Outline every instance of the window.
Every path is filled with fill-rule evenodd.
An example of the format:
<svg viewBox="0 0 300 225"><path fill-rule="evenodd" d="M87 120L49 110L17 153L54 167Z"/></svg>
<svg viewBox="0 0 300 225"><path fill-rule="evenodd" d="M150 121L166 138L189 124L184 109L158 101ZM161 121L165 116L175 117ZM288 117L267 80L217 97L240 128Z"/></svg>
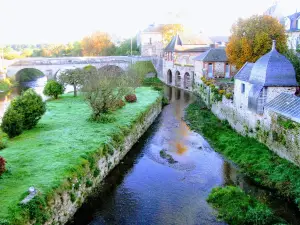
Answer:
<svg viewBox="0 0 300 225"><path fill-rule="evenodd" d="M243 82L241 85L241 92L242 94L245 93L245 84Z"/></svg>
<svg viewBox="0 0 300 225"><path fill-rule="evenodd" d="M210 63L208 65L208 75L209 77L213 77L213 65L214 64Z"/></svg>
<svg viewBox="0 0 300 225"><path fill-rule="evenodd" d="M226 62L225 69L225 78L229 78L230 76L230 65L227 63Z"/></svg>
<svg viewBox="0 0 300 225"><path fill-rule="evenodd" d="M300 20L299 22L300 19L297 19L296 25L297 23L297 28L299 31L300 27Z"/></svg>

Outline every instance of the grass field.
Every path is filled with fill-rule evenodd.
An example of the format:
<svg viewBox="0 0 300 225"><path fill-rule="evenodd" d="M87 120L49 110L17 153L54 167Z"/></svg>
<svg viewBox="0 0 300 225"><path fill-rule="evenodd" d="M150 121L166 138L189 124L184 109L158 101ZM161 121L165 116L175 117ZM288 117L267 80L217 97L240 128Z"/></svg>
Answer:
<svg viewBox="0 0 300 225"><path fill-rule="evenodd" d="M191 129L202 134L207 139L214 149L222 154L240 166L243 173L253 178L253 180L262 185L278 191L282 195L293 200L298 206L300 209L300 168L288 161L281 158L271 151L263 144L252 138L242 136L233 130L229 125L227 121L220 121L210 110L206 108L203 102L199 102L190 105L187 109L186 114L186 119L188 122Z"/></svg>
<svg viewBox="0 0 300 225"><path fill-rule="evenodd" d="M113 137L131 128L140 117L143 114L157 101L160 95L159 92L147 87L143 87L136 90L137 99L136 103L128 103L122 108L112 113L116 120L112 123L104 124L89 122L91 110L81 97L74 97L70 94L65 95L57 100L48 101L46 113L39 122L36 128L25 132L21 135L8 141L8 146L4 150L0 151L0 155L6 159L8 171L0 178L0 222L5 218L13 218L19 216L20 207L17 206L26 194L29 187L34 186L41 192L46 195L61 185L64 180L71 176L84 161L84 156L92 152L96 152L106 143L112 140Z"/></svg>

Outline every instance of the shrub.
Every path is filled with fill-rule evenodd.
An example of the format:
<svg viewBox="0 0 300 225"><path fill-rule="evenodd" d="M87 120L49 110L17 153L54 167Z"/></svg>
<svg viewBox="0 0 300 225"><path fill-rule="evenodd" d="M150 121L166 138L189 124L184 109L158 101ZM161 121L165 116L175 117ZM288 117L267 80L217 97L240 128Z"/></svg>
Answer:
<svg viewBox="0 0 300 225"><path fill-rule="evenodd" d="M121 108L125 106L127 104L122 100L120 99L117 105L118 108Z"/></svg>
<svg viewBox="0 0 300 225"><path fill-rule="evenodd" d="M4 132L7 133L10 138L17 136L23 132L23 124L24 118L23 114L22 114L15 110L10 106L5 113L3 117L1 127Z"/></svg>
<svg viewBox="0 0 300 225"><path fill-rule="evenodd" d="M230 224L236 225L243 224L273 224L279 222L284 222L280 219L275 217L273 212L268 206L249 195L243 192L240 188L231 186L227 186L222 188L220 187L214 188L209 195L207 201L212 204L214 208L218 209L218 217Z"/></svg>
<svg viewBox="0 0 300 225"><path fill-rule="evenodd" d="M130 103L138 101L137 100L137 98L135 94L130 94L125 96L125 100Z"/></svg>
<svg viewBox="0 0 300 225"><path fill-rule="evenodd" d="M225 90L220 90L217 92L221 95L223 95L225 92Z"/></svg>
<svg viewBox="0 0 300 225"><path fill-rule="evenodd" d="M6 170L5 166L6 162L4 158L0 156L0 177Z"/></svg>
<svg viewBox="0 0 300 225"><path fill-rule="evenodd" d="M4 149L5 147L6 149L6 144L3 142L4 141L0 139L0 150Z"/></svg>
<svg viewBox="0 0 300 225"><path fill-rule="evenodd" d="M59 97L57 96L63 94L64 90L64 89L63 85L58 82L53 80L49 80L45 86L44 89L43 93L47 96L50 96L55 98L56 99Z"/></svg>
<svg viewBox="0 0 300 225"><path fill-rule="evenodd" d="M102 70L95 70L90 73L87 77L83 87L84 94L87 101L92 109L92 117L96 120L101 117L101 115L109 112L115 110L123 105L120 100L127 94L131 88L128 87L128 83L127 76L121 79L119 75L114 73L110 71Z"/></svg>
<svg viewBox="0 0 300 225"><path fill-rule="evenodd" d="M13 85L11 81L9 80L11 79L6 78L0 81L0 90L4 92L8 91Z"/></svg>
<svg viewBox="0 0 300 225"><path fill-rule="evenodd" d="M46 105L44 101L43 103L42 97L36 93L33 89L28 89L20 96L14 99L11 104L11 107L18 112L23 115L24 120L23 123L23 128L26 129L30 129L34 127L38 122L46 110Z"/></svg>
<svg viewBox="0 0 300 225"><path fill-rule="evenodd" d="M233 94L231 93L226 93L225 96L227 99L232 99L233 98Z"/></svg>

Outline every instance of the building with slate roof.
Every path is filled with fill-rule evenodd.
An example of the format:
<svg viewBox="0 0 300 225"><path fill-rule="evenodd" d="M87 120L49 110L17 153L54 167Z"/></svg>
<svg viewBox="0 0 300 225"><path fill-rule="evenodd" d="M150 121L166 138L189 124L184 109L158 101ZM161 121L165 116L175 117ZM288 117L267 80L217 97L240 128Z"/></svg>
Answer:
<svg viewBox="0 0 300 225"><path fill-rule="evenodd" d="M294 68L290 61L276 50L276 43L274 40L271 51L260 58L254 63L246 63L235 76L234 101L236 107L249 110L260 115L264 113L264 106L282 93L287 93L294 94L298 85Z"/></svg>
<svg viewBox="0 0 300 225"><path fill-rule="evenodd" d="M184 32L174 36L164 50L164 78L166 83L170 85L179 87L183 89L191 90L194 77L194 57L200 54L205 52L210 49L213 42L206 36L202 33L194 34L190 32Z"/></svg>
<svg viewBox="0 0 300 225"><path fill-rule="evenodd" d="M163 53L163 39L162 30L164 25L160 24L152 24L142 31L138 33L137 38L137 44L140 49L141 55L144 56L157 56L162 57Z"/></svg>
<svg viewBox="0 0 300 225"><path fill-rule="evenodd" d="M296 122L300 123L300 97L298 97L292 94L286 93L281 93L281 94L269 102L265 105L265 110L271 111L277 113L286 117Z"/></svg>
<svg viewBox="0 0 300 225"><path fill-rule="evenodd" d="M226 54L225 48L210 48L205 52L199 55L194 58L195 64L194 62L195 68L195 84L199 86L202 82L201 79L203 76L207 78L212 78L216 79L221 78L230 78L236 73L236 69L234 66L230 65Z"/></svg>
<svg viewBox="0 0 300 225"><path fill-rule="evenodd" d="M297 48L300 44L300 12L297 12L284 18L284 24L288 37L288 44L291 49L297 49Z"/></svg>

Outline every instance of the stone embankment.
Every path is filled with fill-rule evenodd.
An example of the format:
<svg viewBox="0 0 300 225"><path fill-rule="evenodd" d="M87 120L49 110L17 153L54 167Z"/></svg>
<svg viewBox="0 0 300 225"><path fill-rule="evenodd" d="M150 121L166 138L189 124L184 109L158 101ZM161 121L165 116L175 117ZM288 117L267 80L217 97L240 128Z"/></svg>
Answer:
<svg viewBox="0 0 300 225"><path fill-rule="evenodd" d="M104 157L99 157L97 162L97 166L95 170L91 170L81 178L73 181L73 186L71 191L64 191L60 193L57 193L50 204L51 217L49 219L45 224L64 224L74 215L77 210L82 204L86 197L92 192L93 188L97 186L107 175L114 167L118 165L125 155L129 152L132 147L139 139L154 121L161 111L162 107L161 101L157 101L145 114L141 120L136 122L136 123L129 133L124 137L124 139L118 148L108 154Z"/></svg>

